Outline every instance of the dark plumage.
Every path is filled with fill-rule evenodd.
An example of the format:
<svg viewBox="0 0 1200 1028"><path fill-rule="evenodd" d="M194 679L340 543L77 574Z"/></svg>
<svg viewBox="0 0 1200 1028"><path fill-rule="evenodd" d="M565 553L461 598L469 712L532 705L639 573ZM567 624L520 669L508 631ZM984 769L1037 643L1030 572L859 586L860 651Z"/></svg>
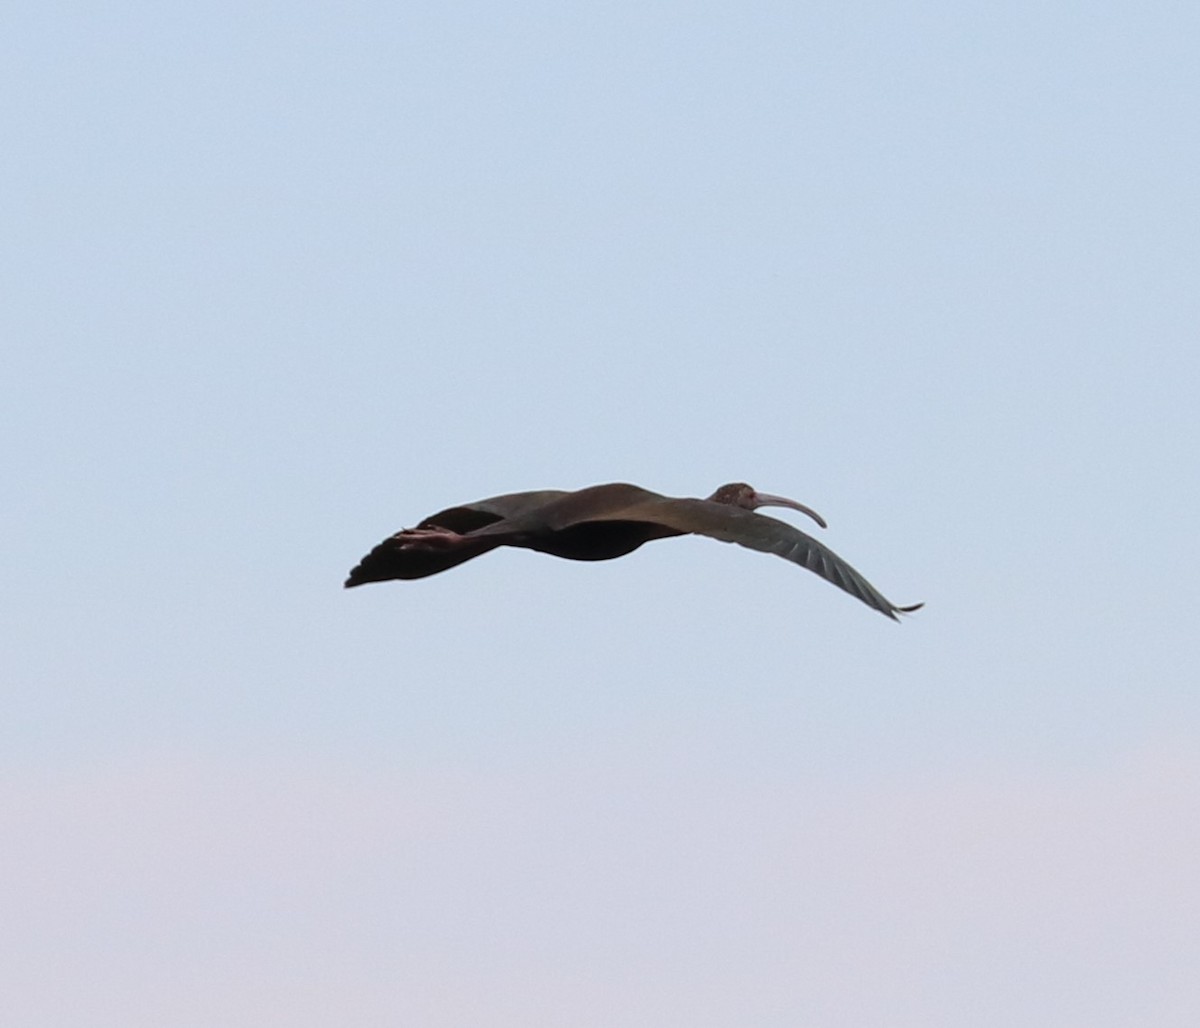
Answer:
<svg viewBox="0 0 1200 1028"><path fill-rule="evenodd" d="M395 579L416 579L441 572L500 546L522 547L573 560L607 560L628 554L648 541L693 533L783 557L812 571L888 617L918 609L922 604L900 607L891 603L850 565L818 541L785 522L754 512L760 506L784 506L804 512L824 528L824 520L808 507L783 497L759 493L742 482L722 486L706 499L671 498L631 485L613 482L571 492L552 490L509 494L452 507L425 518L415 529L406 529L380 542L350 573L345 587Z"/></svg>

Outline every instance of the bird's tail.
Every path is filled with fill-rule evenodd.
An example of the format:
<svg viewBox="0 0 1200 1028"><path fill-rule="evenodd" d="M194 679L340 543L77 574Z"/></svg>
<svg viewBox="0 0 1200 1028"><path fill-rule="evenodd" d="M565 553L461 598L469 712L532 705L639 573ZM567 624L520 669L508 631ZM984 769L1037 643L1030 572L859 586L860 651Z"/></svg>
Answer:
<svg viewBox="0 0 1200 1028"><path fill-rule="evenodd" d="M389 537L367 554L350 572L344 584L348 588L370 583L392 580L408 580L426 577L456 566L494 548L493 544L484 542L474 545L459 546L449 549L438 549L410 544L402 544L394 537Z"/></svg>

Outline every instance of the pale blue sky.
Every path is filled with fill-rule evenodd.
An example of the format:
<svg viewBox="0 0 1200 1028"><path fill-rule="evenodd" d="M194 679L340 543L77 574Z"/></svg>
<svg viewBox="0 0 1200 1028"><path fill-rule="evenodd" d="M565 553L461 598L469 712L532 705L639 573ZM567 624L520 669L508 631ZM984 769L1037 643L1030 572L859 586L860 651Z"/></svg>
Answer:
<svg viewBox="0 0 1200 1028"><path fill-rule="evenodd" d="M316 5L11 4L0 18L0 256L3 260L0 468L4 478L0 757L0 993L7 1023L36 1026L846 1026L1193 1026L1200 1018L1200 697L1196 634L1200 279L1200 12L1182 3L888 3ZM344 572L381 537L444 506L497 493L625 480L681 496L740 479L813 505L831 522L823 538L895 601L929 604L899 627L792 565L703 540L674 540L595 566L503 551L436 578L342 591Z"/></svg>

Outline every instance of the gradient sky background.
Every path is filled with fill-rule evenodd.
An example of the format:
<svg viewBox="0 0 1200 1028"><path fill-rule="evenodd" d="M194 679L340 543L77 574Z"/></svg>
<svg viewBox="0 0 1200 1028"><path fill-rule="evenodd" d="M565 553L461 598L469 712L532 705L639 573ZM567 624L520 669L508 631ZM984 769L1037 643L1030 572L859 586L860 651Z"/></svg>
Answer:
<svg viewBox="0 0 1200 1028"><path fill-rule="evenodd" d="M1200 324L1200 7L1179 3L466 3L449 5L8 3L0 20L2 280L0 617L0 1022L39 1028L426 1026L975 1028L1200 1024L1200 673L1196 635ZM426 581L342 591L344 572L381 537L443 506L496 493L624 480L686 496L738 478L814 505L831 523L823 538L895 601L929 604L899 627L793 565L704 540L675 540L594 566L511 550Z"/></svg>

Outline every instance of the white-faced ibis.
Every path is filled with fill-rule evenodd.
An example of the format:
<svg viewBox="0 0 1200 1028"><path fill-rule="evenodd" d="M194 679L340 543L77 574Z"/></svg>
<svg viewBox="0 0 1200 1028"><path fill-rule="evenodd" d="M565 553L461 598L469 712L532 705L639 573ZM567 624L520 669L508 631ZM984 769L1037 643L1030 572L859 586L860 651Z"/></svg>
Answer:
<svg viewBox="0 0 1200 1028"><path fill-rule="evenodd" d="M617 483L589 487L573 492L550 490L509 494L452 507L425 518L416 528L400 531L374 548L349 574L345 587L396 579L415 579L438 573L503 545L525 548L573 560L605 560L622 556L653 540L695 533L779 556L807 568L888 617L917 610L922 604L899 607L887 600L861 574L820 542L785 522L755 513L758 507L777 506L798 510L826 527L819 514L794 500L758 492L744 482L723 485L706 499L670 498L629 484Z"/></svg>

